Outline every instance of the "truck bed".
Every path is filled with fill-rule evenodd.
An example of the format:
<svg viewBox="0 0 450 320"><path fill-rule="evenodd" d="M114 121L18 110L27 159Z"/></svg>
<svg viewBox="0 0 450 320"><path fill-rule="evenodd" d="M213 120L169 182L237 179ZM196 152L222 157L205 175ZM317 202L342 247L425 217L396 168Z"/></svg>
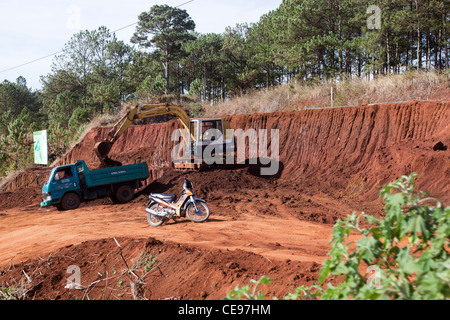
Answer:
<svg viewBox="0 0 450 320"><path fill-rule="evenodd" d="M147 164L145 162L136 164L117 167L108 168L92 170L86 170L85 164L83 167L85 169L79 174L84 173L84 182L88 188L104 185L110 184L114 184L127 181L146 179L149 177L148 168Z"/></svg>

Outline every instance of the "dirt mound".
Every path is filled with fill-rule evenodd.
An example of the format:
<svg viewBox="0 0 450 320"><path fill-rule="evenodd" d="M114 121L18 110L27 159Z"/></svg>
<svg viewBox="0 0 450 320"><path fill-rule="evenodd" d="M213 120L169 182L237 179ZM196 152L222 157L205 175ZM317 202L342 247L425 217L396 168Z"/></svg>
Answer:
<svg viewBox="0 0 450 320"><path fill-rule="evenodd" d="M34 188L30 188L18 189L12 192L6 192L0 193L0 209L5 210L17 207L23 207L31 205L38 205L42 200L42 189L38 187Z"/></svg>
<svg viewBox="0 0 450 320"><path fill-rule="evenodd" d="M173 120L166 123L136 126L130 126L114 144L109 154L110 158L120 162L124 165L133 164L141 162L147 162L150 170L149 182L162 175L162 169L167 168L171 166L171 151L175 143L171 141L171 135L174 130L180 128L179 123ZM101 164L94 152L94 147L96 143L101 141L106 137L108 132L112 128L93 128L85 137L82 141L73 147L73 149L62 158L57 165L62 165L74 163L81 159L85 161L89 168L94 169L100 167Z"/></svg>
<svg viewBox="0 0 450 320"><path fill-rule="evenodd" d="M187 177L193 183L196 195L206 200L211 207L222 215L234 217L249 213L254 216L277 216L281 218L285 214L304 220L330 224L334 224L336 220L344 218L352 209L346 206L342 207L336 202L331 200L322 193L313 192L311 188L289 182L285 182L256 175L252 167L243 166L230 169L216 169L200 172L183 173L170 169L166 170L164 176L155 180L140 192L134 202L145 203L149 193L168 193L180 195L184 181L183 177ZM374 214L379 214L379 207L368 209ZM367 210L367 207L361 207L362 210Z"/></svg>
<svg viewBox="0 0 450 320"><path fill-rule="evenodd" d="M283 297L302 284L311 284L316 280L320 265L314 262L303 262L270 260L262 256L239 250L207 250L193 246L187 246L169 242L162 242L153 238L141 239L117 238L121 250L113 239L106 239L84 242L68 246L39 259L26 261L16 265L11 265L0 271L0 285L4 287L12 286L19 290L21 284L28 293L27 299L68 299L72 300L91 299L133 299L133 293L136 298L156 299L182 299L187 300L222 299L237 285L244 285L250 283L250 279L258 280L261 276L270 276L274 282L268 286L264 285L259 288L268 296ZM67 284L73 282L70 277L75 273L69 266L77 266L80 271L80 289L66 288ZM134 275L129 275L127 270L133 270ZM134 281L134 294L131 286ZM140 284L137 277L142 279Z"/></svg>
<svg viewBox="0 0 450 320"><path fill-rule="evenodd" d="M10 181L2 188L0 188L0 192L10 192L26 188L41 188L47 179L50 172L52 168L30 168L18 173L10 179Z"/></svg>

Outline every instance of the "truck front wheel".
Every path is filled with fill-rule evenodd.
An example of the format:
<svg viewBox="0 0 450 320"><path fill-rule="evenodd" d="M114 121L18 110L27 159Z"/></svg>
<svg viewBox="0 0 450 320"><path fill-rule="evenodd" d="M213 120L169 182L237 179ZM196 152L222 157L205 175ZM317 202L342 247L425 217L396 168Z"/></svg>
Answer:
<svg viewBox="0 0 450 320"><path fill-rule="evenodd" d="M81 202L81 200L78 194L72 193L68 193L64 195L61 201L61 205L62 209L66 210L70 210L77 209L79 206Z"/></svg>
<svg viewBox="0 0 450 320"><path fill-rule="evenodd" d="M115 195L118 202L122 203L126 203L130 201L134 198L134 191L131 187L127 185L122 185L124 186L119 187Z"/></svg>

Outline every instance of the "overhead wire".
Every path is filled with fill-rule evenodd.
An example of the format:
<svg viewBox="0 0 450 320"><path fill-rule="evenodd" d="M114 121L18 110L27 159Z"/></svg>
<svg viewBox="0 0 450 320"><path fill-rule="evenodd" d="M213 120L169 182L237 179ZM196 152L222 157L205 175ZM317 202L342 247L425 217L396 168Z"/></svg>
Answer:
<svg viewBox="0 0 450 320"><path fill-rule="evenodd" d="M0 73L2 73L16 69L48 58L54 56L63 52L65 50L59 50L59 51L30 61L2 70L0 70ZM117 29L112 31L112 33L115 33L128 28L135 25L139 23L138 21L133 23ZM175 6L175 8L179 8L196 0L190 0L179 5Z"/></svg>

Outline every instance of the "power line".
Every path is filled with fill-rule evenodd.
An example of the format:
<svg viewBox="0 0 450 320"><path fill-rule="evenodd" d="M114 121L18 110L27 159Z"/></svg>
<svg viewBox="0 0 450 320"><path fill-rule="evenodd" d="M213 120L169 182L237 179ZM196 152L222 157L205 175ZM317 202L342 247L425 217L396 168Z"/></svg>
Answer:
<svg viewBox="0 0 450 320"><path fill-rule="evenodd" d="M2 70L0 70L0 73L3 73L9 71L28 65L54 56L63 52L63 50L60 50L60 51L41 57L31 61L26 62L22 64L12 67ZM125 26L115 30L111 33L115 33L117 32L128 28L137 24L139 22L135 22L133 23ZM190 0L179 5L175 6L175 8L179 8L196 0Z"/></svg>
<svg viewBox="0 0 450 320"><path fill-rule="evenodd" d="M190 3L196 0L191 0L189 1L188 1L177 6L174 7L177 8L178 8L185 5Z"/></svg>
<svg viewBox="0 0 450 320"><path fill-rule="evenodd" d="M13 67L11 67L7 69L1 70L0 73L2 73L19 68L36 62L56 55L63 52L63 50L59 50L61 51L56 52L40 58L24 63Z"/></svg>

